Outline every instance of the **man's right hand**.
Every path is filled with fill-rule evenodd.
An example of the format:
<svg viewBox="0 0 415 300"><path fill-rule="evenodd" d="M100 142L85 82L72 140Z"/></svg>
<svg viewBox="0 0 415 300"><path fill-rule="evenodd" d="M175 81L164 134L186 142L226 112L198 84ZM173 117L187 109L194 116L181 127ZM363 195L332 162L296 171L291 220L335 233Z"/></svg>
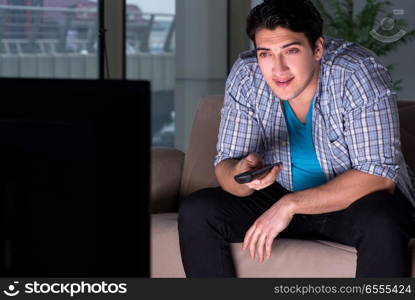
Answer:
<svg viewBox="0 0 415 300"><path fill-rule="evenodd" d="M275 182L276 178L283 167L282 165L278 166L275 166L267 173L259 177L248 183L242 184L253 190L261 190L271 185ZM245 172L263 167L264 165L262 157L257 153L252 153L247 156L239 161L235 166L235 174L239 174Z"/></svg>
<svg viewBox="0 0 415 300"><path fill-rule="evenodd" d="M262 167L264 164L262 157L257 153L252 153L240 160L232 159L227 159L220 162L215 168L215 174L219 183L224 190L239 197L245 197L251 195L256 190L261 190L274 183L283 165L276 166L268 173L256 179L249 183L243 184L238 184L234 178L238 174Z"/></svg>
<svg viewBox="0 0 415 300"><path fill-rule="evenodd" d="M235 165L236 171L238 174L263 167L264 163L262 157L257 153L252 153L242 159Z"/></svg>

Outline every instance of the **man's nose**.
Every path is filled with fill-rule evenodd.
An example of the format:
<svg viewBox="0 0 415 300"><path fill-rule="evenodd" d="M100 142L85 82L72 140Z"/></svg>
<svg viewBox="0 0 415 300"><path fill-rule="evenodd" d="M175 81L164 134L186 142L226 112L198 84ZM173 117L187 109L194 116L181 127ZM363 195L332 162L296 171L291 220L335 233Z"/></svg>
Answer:
<svg viewBox="0 0 415 300"><path fill-rule="evenodd" d="M280 73L281 75L283 74L289 69L283 57L279 56L276 56L274 60L273 69L273 74L277 75L277 77Z"/></svg>

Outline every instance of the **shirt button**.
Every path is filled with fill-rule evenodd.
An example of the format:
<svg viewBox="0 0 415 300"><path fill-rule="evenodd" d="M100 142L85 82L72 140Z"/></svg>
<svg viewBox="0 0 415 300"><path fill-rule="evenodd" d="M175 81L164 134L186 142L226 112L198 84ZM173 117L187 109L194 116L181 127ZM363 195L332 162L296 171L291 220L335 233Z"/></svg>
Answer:
<svg viewBox="0 0 415 300"><path fill-rule="evenodd" d="M283 146L287 146L289 144L285 141L283 141L282 144Z"/></svg>

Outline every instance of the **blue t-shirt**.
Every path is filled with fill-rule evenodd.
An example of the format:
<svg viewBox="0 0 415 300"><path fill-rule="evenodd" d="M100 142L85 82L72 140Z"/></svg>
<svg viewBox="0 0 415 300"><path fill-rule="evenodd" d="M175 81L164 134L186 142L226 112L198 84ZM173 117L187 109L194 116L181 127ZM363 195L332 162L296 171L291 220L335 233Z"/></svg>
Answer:
<svg viewBox="0 0 415 300"><path fill-rule="evenodd" d="M320 185L326 182L326 178L319 163L314 147L312 133L312 119L313 102L312 100L306 118L306 124L302 123L297 117L293 111L288 101L283 101L285 116L289 134L292 173L293 191L297 191L302 190Z"/></svg>

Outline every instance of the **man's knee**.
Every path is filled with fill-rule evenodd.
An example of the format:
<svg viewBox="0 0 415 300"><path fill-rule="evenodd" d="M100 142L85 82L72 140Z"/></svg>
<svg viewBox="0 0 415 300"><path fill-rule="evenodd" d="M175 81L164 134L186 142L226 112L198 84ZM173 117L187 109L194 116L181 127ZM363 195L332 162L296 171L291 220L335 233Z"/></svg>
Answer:
<svg viewBox="0 0 415 300"><path fill-rule="evenodd" d="M387 212L374 212L373 214L369 212L366 216L360 219L356 220L355 226L355 230L368 236L374 238L378 237L384 239L389 236L393 236L400 233L402 229L399 223L399 221L394 218Z"/></svg>
<svg viewBox="0 0 415 300"><path fill-rule="evenodd" d="M378 241L382 243L394 242L408 237L408 233L406 230L405 215L401 214L399 209L395 205L394 201L398 201L398 199L394 199L394 196L386 193L374 193L363 199L357 201L367 201L353 212L353 226L352 231L359 236L360 239L370 240L374 242Z"/></svg>

